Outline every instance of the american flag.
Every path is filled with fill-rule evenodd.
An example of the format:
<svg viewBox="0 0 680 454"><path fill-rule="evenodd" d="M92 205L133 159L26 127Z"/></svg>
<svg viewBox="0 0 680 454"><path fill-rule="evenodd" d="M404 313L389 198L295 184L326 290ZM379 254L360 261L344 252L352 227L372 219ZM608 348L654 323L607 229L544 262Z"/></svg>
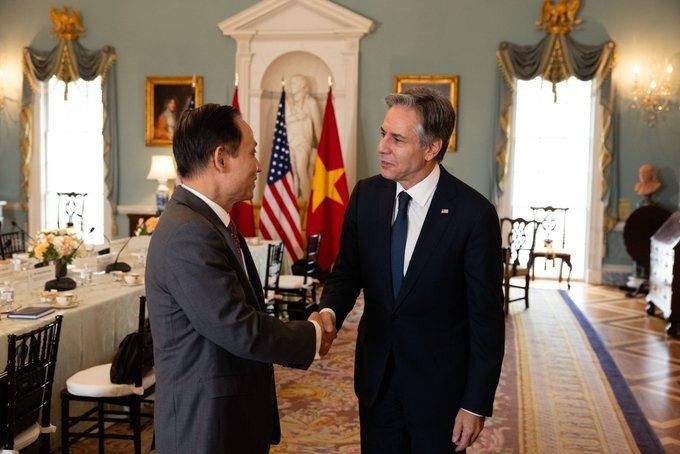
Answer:
<svg viewBox="0 0 680 454"><path fill-rule="evenodd" d="M302 247L303 241L301 231L301 225L299 209L293 189L294 186L289 147L287 139L285 117L285 91L282 90L277 115L272 149L266 187L264 193L260 218L260 230L264 238L282 240L286 251L294 262L303 256Z"/></svg>

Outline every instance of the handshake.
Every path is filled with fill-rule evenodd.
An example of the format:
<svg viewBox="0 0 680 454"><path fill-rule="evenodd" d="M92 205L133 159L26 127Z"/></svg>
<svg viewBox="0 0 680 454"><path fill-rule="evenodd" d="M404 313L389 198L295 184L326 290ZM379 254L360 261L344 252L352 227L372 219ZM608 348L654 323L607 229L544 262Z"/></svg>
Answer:
<svg viewBox="0 0 680 454"><path fill-rule="evenodd" d="M322 336L319 355L323 357L328 353L334 340L337 336L336 322L333 312L329 311L323 311L321 312L314 312L309 316L308 320L317 322L322 330Z"/></svg>

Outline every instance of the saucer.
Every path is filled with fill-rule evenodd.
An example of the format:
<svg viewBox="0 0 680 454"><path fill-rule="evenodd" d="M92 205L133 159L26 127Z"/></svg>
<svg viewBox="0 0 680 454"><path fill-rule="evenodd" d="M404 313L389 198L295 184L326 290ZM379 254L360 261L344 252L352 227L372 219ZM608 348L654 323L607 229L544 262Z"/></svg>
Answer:
<svg viewBox="0 0 680 454"><path fill-rule="evenodd" d="M50 303L50 306L54 308L59 310L62 309L68 309L76 307L79 305L77 298L70 303L66 305L62 305L55 303L57 302Z"/></svg>
<svg viewBox="0 0 680 454"><path fill-rule="evenodd" d="M139 286L140 285L144 285L145 281L143 280L140 281L136 283L128 283L123 280L121 283L126 286L131 287Z"/></svg>

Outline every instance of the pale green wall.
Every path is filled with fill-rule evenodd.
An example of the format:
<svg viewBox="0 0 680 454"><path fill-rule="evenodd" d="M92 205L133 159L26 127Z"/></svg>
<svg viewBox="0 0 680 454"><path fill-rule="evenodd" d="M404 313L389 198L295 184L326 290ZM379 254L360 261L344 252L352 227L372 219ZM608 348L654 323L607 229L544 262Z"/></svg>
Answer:
<svg viewBox="0 0 680 454"><path fill-rule="evenodd" d="M361 42L358 148L358 176L364 177L378 172L374 151L384 110L381 98L392 89L393 74L455 73L461 76L459 152L448 155L443 163L458 176L485 194L489 194L494 116L496 97L496 71L495 52L499 42L505 40L523 44L536 43L544 35L534 24L540 9L540 0L343 0L336 2L376 22L376 30ZM144 143L144 80L147 75L185 75L194 72L205 76L205 101L226 102L233 82L235 43L220 33L216 23L255 3L251 0L173 0L115 1L79 0L68 3L81 11L87 32L80 42L91 49L113 44L119 57L117 65L121 164L120 203L126 205L152 205L155 183L145 180L151 154L161 151L157 148L147 148ZM613 38L618 44L618 64L614 79L626 90L633 62L673 56L680 72L680 2L676 0L592 0L585 3L582 30L571 35L579 41L594 44ZM664 186L658 199L669 208L677 207L680 160L680 114L675 113L664 123L651 130L628 108L629 100L619 102L621 120L618 137L621 196L637 200L632 190L639 164L650 162L658 167ZM25 44L44 50L53 47L48 10L55 2L44 0L0 0L0 66L5 70L7 96L20 98L20 54ZM18 103L12 103L0 117L0 199L14 201L20 198L20 173ZM629 258L620 249L620 235L612 235L610 262L627 263ZM124 218L119 215L119 225L124 228Z"/></svg>

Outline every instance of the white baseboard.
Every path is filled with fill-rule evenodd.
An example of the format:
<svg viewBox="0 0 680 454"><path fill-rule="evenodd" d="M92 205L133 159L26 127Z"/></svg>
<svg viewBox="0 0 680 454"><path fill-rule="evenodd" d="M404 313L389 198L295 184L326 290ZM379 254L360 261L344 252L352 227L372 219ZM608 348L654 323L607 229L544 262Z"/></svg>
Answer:
<svg viewBox="0 0 680 454"><path fill-rule="evenodd" d="M119 205L117 210L119 214L144 214L155 215L157 211L155 206L145 205Z"/></svg>
<svg viewBox="0 0 680 454"><path fill-rule="evenodd" d="M619 264L604 264L603 267L603 274L604 272L615 273L632 273L633 271L633 266L631 265Z"/></svg>

